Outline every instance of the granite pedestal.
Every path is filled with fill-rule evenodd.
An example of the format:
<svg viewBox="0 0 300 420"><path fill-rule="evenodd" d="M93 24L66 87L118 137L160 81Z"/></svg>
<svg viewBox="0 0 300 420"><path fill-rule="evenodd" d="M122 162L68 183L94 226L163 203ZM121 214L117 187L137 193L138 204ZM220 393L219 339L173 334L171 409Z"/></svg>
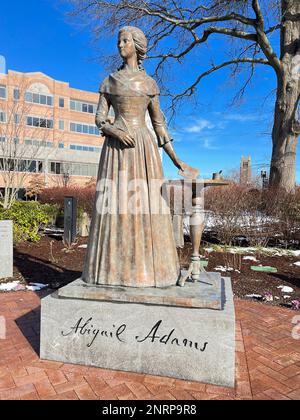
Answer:
<svg viewBox="0 0 300 420"><path fill-rule="evenodd" d="M221 309L215 309L181 306L180 302L156 302L147 303L147 290L143 289L141 302L117 299L107 301L99 285L99 300L95 300L95 289L84 288L80 298L80 281L75 282L42 300L41 325L41 344L40 355L42 359L59 361L68 363L171 377L233 387L235 375L235 318L231 282L229 278L222 278ZM200 282L195 285L200 291L204 285ZM185 288L176 287L178 293Z"/></svg>

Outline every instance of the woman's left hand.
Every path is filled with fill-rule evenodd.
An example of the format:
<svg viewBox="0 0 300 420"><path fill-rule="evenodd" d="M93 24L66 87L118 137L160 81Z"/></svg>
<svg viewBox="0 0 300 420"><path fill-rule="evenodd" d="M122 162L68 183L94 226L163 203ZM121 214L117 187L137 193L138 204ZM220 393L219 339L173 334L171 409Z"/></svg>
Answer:
<svg viewBox="0 0 300 420"><path fill-rule="evenodd" d="M176 167L180 170L184 172L185 169L188 165L184 162L179 159L176 159L176 161L174 163Z"/></svg>
<svg viewBox="0 0 300 420"><path fill-rule="evenodd" d="M199 170L195 168L194 168L182 161L178 160L177 165L176 165L180 171L179 174L184 177L188 178L195 179L197 178L199 174Z"/></svg>

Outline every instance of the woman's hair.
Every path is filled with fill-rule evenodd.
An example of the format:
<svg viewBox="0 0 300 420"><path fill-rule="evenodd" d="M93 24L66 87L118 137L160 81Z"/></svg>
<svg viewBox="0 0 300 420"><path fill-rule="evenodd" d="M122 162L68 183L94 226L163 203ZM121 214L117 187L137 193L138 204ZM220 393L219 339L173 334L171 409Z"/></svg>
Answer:
<svg viewBox="0 0 300 420"><path fill-rule="evenodd" d="M119 32L120 35L120 33L125 31L129 32L132 36L135 47L136 48L138 64L140 70L143 70L143 62L146 57L148 46L147 38L142 30L136 27L130 26L126 26L122 28L121 28ZM125 64L123 64L120 69L122 69L124 65Z"/></svg>

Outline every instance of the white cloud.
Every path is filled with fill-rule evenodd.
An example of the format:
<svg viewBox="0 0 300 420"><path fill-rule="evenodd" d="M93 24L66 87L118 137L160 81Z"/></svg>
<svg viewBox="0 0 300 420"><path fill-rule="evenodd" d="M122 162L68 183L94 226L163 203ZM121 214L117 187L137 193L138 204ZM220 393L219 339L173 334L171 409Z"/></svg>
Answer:
<svg viewBox="0 0 300 420"><path fill-rule="evenodd" d="M189 133L199 133L206 129L210 129L208 130L215 128L215 124L214 124L209 121L205 119L197 119L195 123L185 128L185 131Z"/></svg>
<svg viewBox="0 0 300 420"><path fill-rule="evenodd" d="M245 122L250 121L256 121L261 119L261 117L260 115L252 114L225 114L224 116L224 120L229 121Z"/></svg>
<svg viewBox="0 0 300 420"><path fill-rule="evenodd" d="M202 138L201 140L203 143L203 148L211 150L216 150L217 148L217 147L213 145L213 139L211 138Z"/></svg>

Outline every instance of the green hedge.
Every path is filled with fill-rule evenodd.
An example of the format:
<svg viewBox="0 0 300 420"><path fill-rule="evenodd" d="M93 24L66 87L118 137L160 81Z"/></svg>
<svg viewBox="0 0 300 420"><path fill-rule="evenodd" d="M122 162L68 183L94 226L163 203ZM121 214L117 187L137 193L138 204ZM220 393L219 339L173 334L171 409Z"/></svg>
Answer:
<svg viewBox="0 0 300 420"><path fill-rule="evenodd" d="M0 207L0 220L12 220L13 222L14 244L26 241L38 242L40 239L39 231L41 227L45 226L55 219L58 210L56 205L42 204L35 202L22 202L16 201L10 209L4 209Z"/></svg>

